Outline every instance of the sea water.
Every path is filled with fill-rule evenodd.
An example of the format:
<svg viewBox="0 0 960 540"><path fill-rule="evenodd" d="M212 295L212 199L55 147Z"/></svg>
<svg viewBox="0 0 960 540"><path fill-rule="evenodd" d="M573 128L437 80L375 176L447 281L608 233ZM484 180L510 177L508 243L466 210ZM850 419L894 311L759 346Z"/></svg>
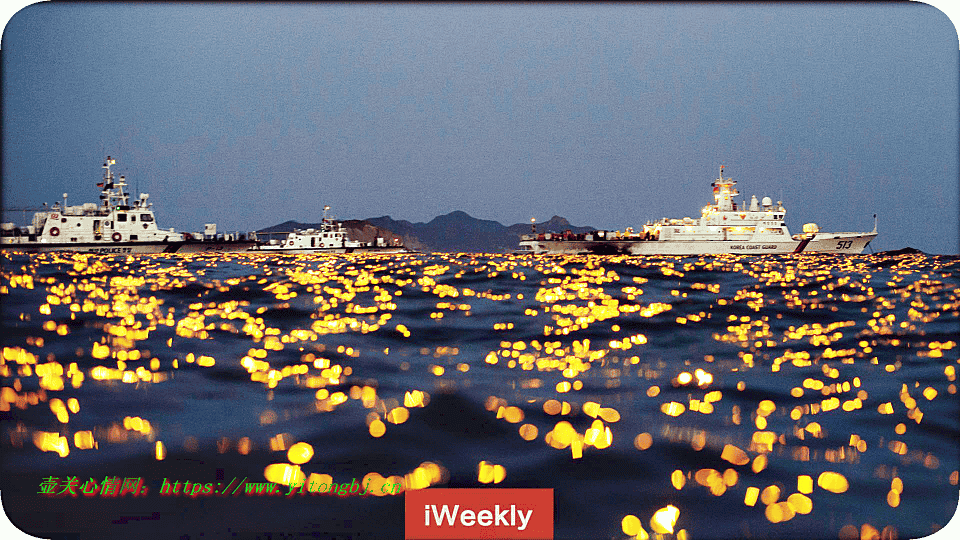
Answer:
<svg viewBox="0 0 960 540"><path fill-rule="evenodd" d="M301 256L250 254L165 255L3 254L0 293L3 324L0 403L3 507L16 525L41 536L73 531L103 537L312 535L359 538L402 538L404 491L428 488L553 488L556 538L800 538L921 537L948 523L957 508L960 411L957 392L960 259L920 254L659 257L438 254ZM311 485L365 485L362 490L310 489Z"/></svg>

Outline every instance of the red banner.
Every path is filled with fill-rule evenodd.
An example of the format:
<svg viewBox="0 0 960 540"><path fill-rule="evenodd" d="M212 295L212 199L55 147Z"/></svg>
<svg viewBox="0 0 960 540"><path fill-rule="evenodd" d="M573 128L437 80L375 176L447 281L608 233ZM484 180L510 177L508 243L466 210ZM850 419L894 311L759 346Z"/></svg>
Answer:
<svg viewBox="0 0 960 540"><path fill-rule="evenodd" d="M405 536L407 540L453 540L498 539L552 540L554 519L553 506L553 489L504 489L494 488L460 489L430 488L405 492Z"/></svg>

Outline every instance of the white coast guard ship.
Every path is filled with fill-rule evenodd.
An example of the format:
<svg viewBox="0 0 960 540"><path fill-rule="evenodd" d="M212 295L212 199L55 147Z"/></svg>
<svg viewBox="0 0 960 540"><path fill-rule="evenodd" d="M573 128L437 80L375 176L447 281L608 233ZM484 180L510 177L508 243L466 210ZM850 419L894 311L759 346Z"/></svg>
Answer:
<svg viewBox="0 0 960 540"><path fill-rule="evenodd" d="M791 236L783 220L786 212L780 201L775 207L768 196L758 203L757 197L753 196L749 206L739 205L733 199L739 194L732 179L723 177L723 166L720 167L720 177L712 184L715 202L703 208L700 218L664 219L645 225L641 231L594 231L578 234L567 231L560 233L535 233L521 236L520 249L514 253L553 254L578 254L583 253L648 255L754 254L814 253L834 253L859 254L877 236L876 217L873 232L823 232L813 223L804 224L803 233Z"/></svg>
<svg viewBox="0 0 960 540"><path fill-rule="evenodd" d="M288 234L284 240L275 239L254 248L250 251L274 253L309 254L316 253L406 253L411 251L403 246L398 237L391 242L384 238L378 237L372 242L366 242L350 240L343 224L327 216L330 206L324 206L322 220L320 228L296 229Z"/></svg>
<svg viewBox="0 0 960 540"><path fill-rule="evenodd" d="M102 182L96 185L101 188L100 203L88 203L68 207L65 193L63 203L56 202L47 210L37 212L29 226L19 228L13 223L0 223L0 249L33 252L66 251L105 253L173 253L219 251L244 251L257 244L256 233L216 235L216 224L207 224L203 235L183 233L158 228L148 194L142 193L139 198L131 202L125 190L127 186L124 176L114 177L111 167L116 161L108 156L103 166L104 174Z"/></svg>

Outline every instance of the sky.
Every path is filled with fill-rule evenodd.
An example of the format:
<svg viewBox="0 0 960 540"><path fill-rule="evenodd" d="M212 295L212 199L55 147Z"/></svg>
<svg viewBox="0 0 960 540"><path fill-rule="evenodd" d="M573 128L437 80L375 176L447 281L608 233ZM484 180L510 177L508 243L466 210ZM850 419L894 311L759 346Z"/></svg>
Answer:
<svg viewBox="0 0 960 540"><path fill-rule="evenodd" d="M221 231L254 230L287 221L318 222L325 204L341 220L391 216L417 223L457 210L507 225L564 216L573 224L620 230L664 217L695 217L711 199L710 185L722 164L748 202L752 195L783 201L792 232L813 221L824 231L870 231L879 216L874 251L912 247L931 253L957 254L960 225L960 86L960 45L953 22L934 6L912 3L747 4L317 4L34 4L10 17L2 37L2 205L5 210L51 204L68 192L68 204L95 203L105 155L114 156L133 193L149 192L161 227L195 231L214 221ZM23 221L24 211L7 212L3 221Z"/></svg>

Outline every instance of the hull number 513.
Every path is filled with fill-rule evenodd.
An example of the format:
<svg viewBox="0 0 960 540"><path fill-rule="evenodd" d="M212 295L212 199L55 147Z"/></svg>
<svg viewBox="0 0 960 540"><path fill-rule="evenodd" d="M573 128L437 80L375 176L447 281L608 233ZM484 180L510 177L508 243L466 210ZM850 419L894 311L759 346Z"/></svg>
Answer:
<svg viewBox="0 0 960 540"><path fill-rule="evenodd" d="M840 250L841 249L849 249L852 245L853 241L838 241L836 249Z"/></svg>

